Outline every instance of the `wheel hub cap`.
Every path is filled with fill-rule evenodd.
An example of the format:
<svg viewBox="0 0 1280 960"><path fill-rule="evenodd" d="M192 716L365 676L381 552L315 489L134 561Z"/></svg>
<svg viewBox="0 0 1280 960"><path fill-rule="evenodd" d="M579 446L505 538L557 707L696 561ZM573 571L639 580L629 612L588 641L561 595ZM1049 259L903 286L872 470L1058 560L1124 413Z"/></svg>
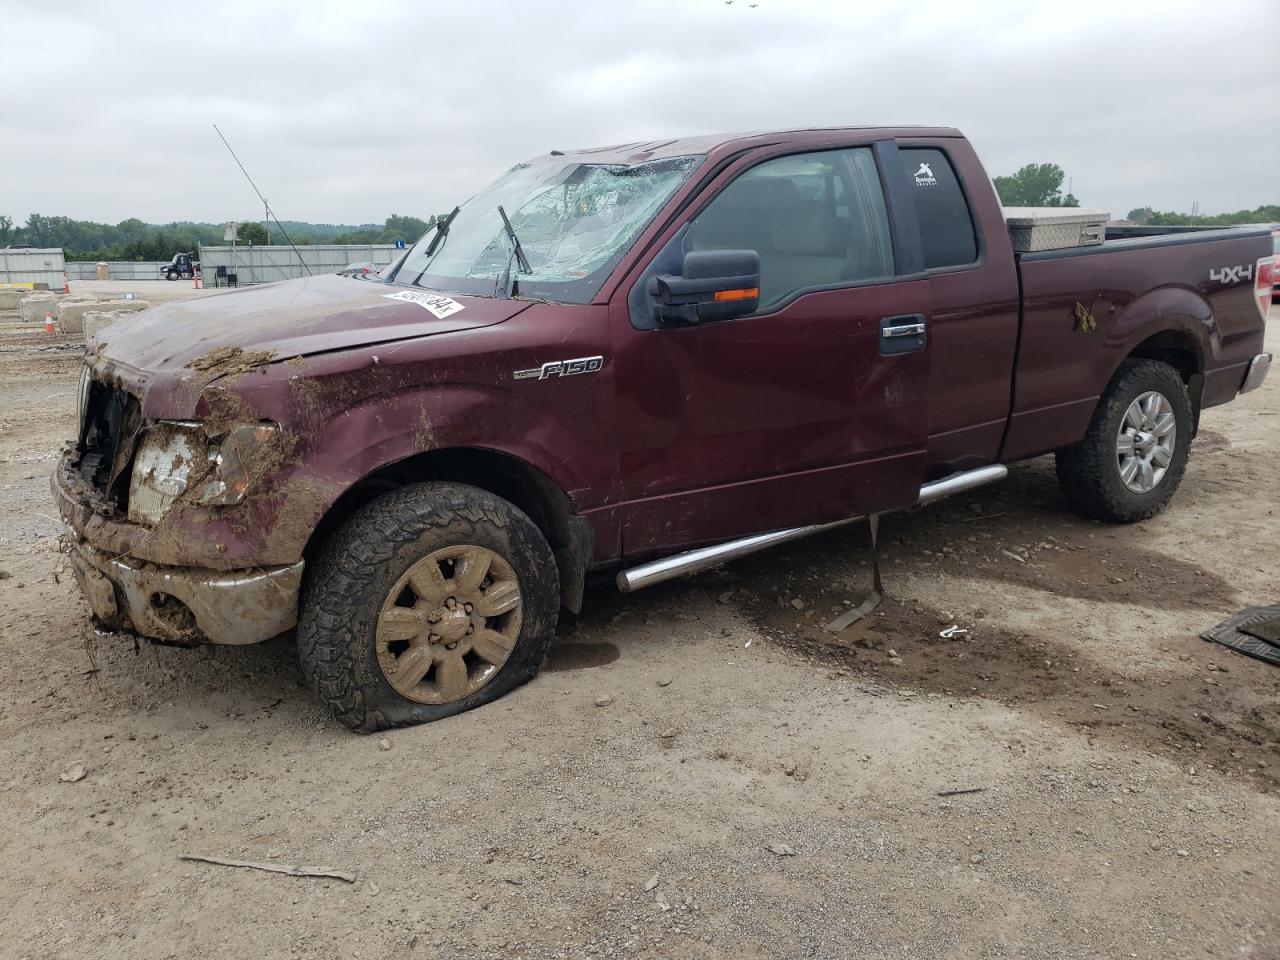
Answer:
<svg viewBox="0 0 1280 960"><path fill-rule="evenodd" d="M1127 409L1118 431L1116 445L1117 464L1122 482L1133 492L1144 493L1151 491L1162 482L1172 461L1177 441L1176 421L1171 403L1157 391L1148 391L1134 400Z"/></svg>
<svg viewBox="0 0 1280 960"><path fill-rule="evenodd" d="M451 642L459 640L466 634L471 623L471 617L460 607L446 611L434 628L434 632L438 633L444 642Z"/></svg>
<svg viewBox="0 0 1280 960"><path fill-rule="evenodd" d="M421 703L438 704L454 701L473 693L492 679L508 658L518 639L522 620L522 602L518 581L512 568L499 554L480 546L462 545L438 549L412 565L391 589L380 612L376 632L377 660L386 680L402 696Z"/></svg>

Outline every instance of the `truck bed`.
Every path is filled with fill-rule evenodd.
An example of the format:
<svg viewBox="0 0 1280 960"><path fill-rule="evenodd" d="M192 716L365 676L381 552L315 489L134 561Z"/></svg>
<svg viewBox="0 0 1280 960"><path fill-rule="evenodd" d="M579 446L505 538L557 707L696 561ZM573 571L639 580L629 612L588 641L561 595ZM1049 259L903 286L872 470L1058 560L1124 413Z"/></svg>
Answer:
<svg viewBox="0 0 1280 960"><path fill-rule="evenodd" d="M1253 271L1258 259L1270 255L1270 231L1262 227L1182 231L1109 239L1102 244L1023 254L1016 258L1022 300L1009 429L1003 451L1005 461L1031 457L1074 442L1085 432L1100 395L1122 360L1133 353L1174 361L1203 407L1230 401L1238 391L1250 359L1262 349L1264 325L1254 298Z"/></svg>

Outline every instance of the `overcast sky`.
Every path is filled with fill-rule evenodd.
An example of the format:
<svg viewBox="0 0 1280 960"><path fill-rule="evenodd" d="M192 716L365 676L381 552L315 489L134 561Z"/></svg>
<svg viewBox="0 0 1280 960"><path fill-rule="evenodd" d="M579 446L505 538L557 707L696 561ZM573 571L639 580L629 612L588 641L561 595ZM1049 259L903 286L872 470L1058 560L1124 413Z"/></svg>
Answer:
<svg viewBox="0 0 1280 960"><path fill-rule="evenodd" d="M30 212L112 222L133 216L152 222L253 217L261 207L210 126L217 122L282 219L345 223L380 222L392 212L422 216L449 209L516 161L555 148L599 145L681 134L823 125L924 123L957 126L971 138L993 176L1041 160L1063 165L1081 202L1122 216L1134 206L1218 212L1280 202L1280 10L1274 0L1200 3L1097 0L870 4L797 0L598 0L591 2L324 3L34 3L2 0L6 37L0 112L0 211L23 223Z"/></svg>

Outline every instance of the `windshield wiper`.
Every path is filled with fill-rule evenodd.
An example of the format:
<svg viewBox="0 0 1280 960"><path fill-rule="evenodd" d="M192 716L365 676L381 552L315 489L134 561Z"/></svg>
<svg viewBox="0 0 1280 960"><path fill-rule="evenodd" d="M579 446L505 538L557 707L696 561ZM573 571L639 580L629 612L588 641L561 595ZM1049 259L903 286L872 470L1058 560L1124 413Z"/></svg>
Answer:
<svg viewBox="0 0 1280 960"><path fill-rule="evenodd" d="M411 282L411 286L417 286L429 267L434 253L441 247L448 234L451 224L460 210L460 206L456 206L444 220L435 222L436 233L424 251L424 265ZM398 279L398 270L397 277L392 279Z"/></svg>
<svg viewBox="0 0 1280 960"><path fill-rule="evenodd" d="M514 296L516 291L516 285L511 276L512 259L518 260L521 273L530 274L532 270L518 238L502 205L498 205L497 210L500 216L506 233L512 245L512 252L508 259L505 269L498 279L498 286L502 289L504 297Z"/></svg>
<svg viewBox="0 0 1280 960"><path fill-rule="evenodd" d="M431 256L447 236L452 223L460 211L460 206L456 206L451 212L443 221L438 221L436 225L437 229L435 235L424 252L427 257Z"/></svg>
<svg viewBox="0 0 1280 960"><path fill-rule="evenodd" d="M497 208L503 223L506 232L513 245L514 253L520 264L521 272L529 274L532 270L518 238L503 207L499 204Z"/></svg>

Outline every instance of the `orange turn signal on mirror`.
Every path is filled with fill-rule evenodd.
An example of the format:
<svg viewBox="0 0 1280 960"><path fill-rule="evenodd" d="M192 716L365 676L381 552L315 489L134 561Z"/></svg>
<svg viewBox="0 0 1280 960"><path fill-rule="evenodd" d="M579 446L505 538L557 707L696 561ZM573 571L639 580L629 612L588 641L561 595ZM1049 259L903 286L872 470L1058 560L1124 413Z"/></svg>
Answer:
<svg viewBox="0 0 1280 960"><path fill-rule="evenodd" d="M718 302L744 300L749 299L758 298L759 294L759 288L745 288L732 290L718 291L714 293L714 300Z"/></svg>

